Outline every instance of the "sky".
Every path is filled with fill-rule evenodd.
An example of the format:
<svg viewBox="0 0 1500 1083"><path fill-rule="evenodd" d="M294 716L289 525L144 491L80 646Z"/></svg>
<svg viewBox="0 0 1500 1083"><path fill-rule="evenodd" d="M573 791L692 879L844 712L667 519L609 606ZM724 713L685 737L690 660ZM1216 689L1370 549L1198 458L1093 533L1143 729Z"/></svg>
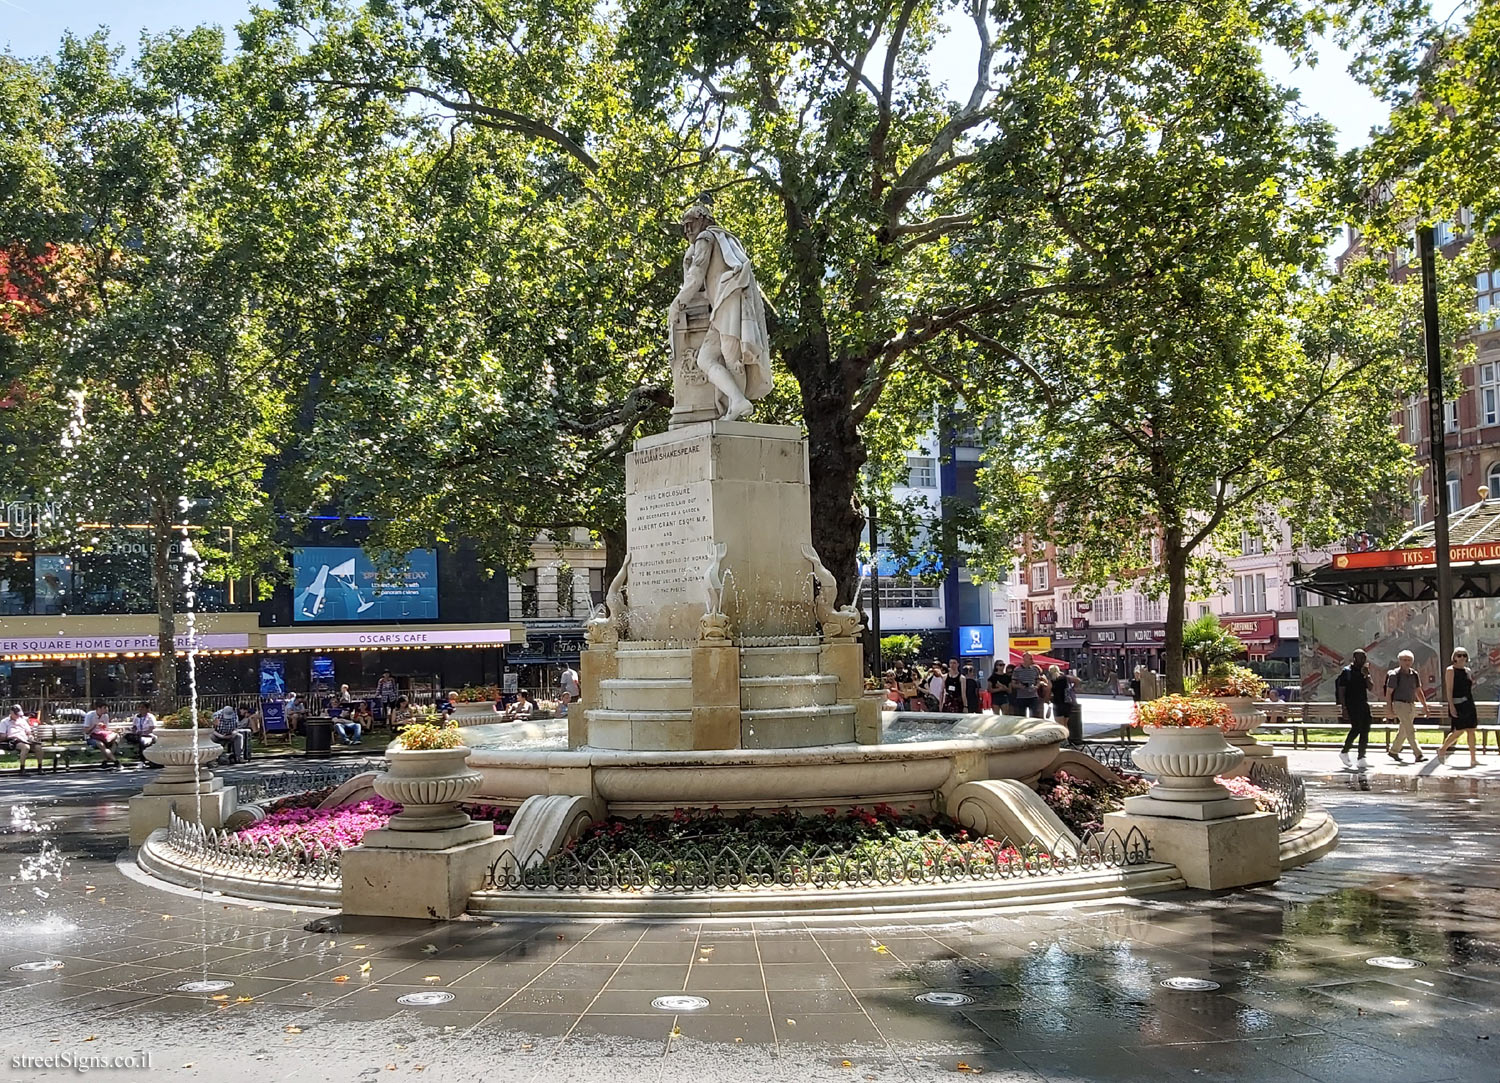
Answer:
<svg viewBox="0 0 1500 1083"><path fill-rule="evenodd" d="M247 13L250 0L15 0L0 0L0 44L16 54L29 56L52 52L66 29L84 35L102 25L109 25L117 41L129 44L143 27L155 31L210 22L230 27ZM1275 78L1300 89L1305 106L1329 119L1338 129L1341 148L1349 148L1366 142L1370 128L1383 123L1386 113L1381 104L1347 74L1347 59L1333 46L1324 44L1317 68L1293 69L1285 56L1274 50L1267 50L1267 69ZM952 68L956 87L973 67L973 46L962 33L954 33L940 47L934 58L934 71Z"/></svg>

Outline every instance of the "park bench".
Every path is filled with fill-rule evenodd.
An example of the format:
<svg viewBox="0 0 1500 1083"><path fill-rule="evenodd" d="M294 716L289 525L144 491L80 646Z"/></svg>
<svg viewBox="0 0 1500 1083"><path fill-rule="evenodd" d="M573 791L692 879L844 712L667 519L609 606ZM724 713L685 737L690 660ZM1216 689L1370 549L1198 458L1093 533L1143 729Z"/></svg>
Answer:
<svg viewBox="0 0 1500 1083"><path fill-rule="evenodd" d="M1309 730L1330 730L1342 733L1348 730L1348 723L1340 719L1338 705L1331 702L1307 702L1285 705L1280 717L1270 718L1258 728L1259 734L1290 733L1292 749L1312 748ZM1431 699L1429 712L1415 718L1415 728L1448 731L1448 722L1443 703ZM1383 702L1372 702L1371 706L1377 720L1371 726L1371 735L1382 734L1386 748L1398 727L1396 723L1379 717L1384 708ZM1500 752L1500 723L1483 721L1477 728L1477 743L1481 751L1487 750L1492 739ZM1498 704L1494 702L1477 702L1480 719L1495 719Z"/></svg>
<svg viewBox="0 0 1500 1083"><path fill-rule="evenodd" d="M32 752L40 770L44 756L50 758L53 772L57 771L60 761L65 770L70 770L73 759L87 751L85 728L81 720L40 724L34 727L33 735L36 741ZM130 730L131 724L126 720L113 719L110 724L111 732L122 735ZM117 746L117 755L126 746L122 740Z"/></svg>

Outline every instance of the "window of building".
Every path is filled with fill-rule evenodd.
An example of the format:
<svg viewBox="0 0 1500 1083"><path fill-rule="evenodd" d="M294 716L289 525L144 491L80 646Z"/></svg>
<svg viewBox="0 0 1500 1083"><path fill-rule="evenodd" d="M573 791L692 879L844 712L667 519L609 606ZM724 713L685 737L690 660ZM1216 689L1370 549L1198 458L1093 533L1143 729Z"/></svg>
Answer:
<svg viewBox="0 0 1500 1083"><path fill-rule="evenodd" d="M1233 600L1235 613L1258 613L1267 611L1266 600L1266 577L1264 573L1255 573L1233 577Z"/></svg>
<svg viewBox="0 0 1500 1083"><path fill-rule="evenodd" d="M1116 594L1103 594L1092 603L1091 620L1095 623L1122 623L1124 619L1124 599L1122 595Z"/></svg>
<svg viewBox="0 0 1500 1083"><path fill-rule="evenodd" d="M1489 489L1489 497L1492 499L1500 498L1500 461L1497 461L1490 466L1487 476L1486 484Z"/></svg>
<svg viewBox="0 0 1500 1083"><path fill-rule="evenodd" d="M1500 424L1500 365L1492 363L1478 365L1476 389L1479 423L1483 426L1492 426Z"/></svg>
<svg viewBox="0 0 1500 1083"><path fill-rule="evenodd" d="M1248 531L1243 531L1241 541L1241 550L1243 555L1260 555L1263 551L1263 542L1261 537Z"/></svg>
<svg viewBox="0 0 1500 1083"><path fill-rule="evenodd" d="M933 457L925 456L907 456L908 477L907 484L909 488L937 488L937 476L936 461Z"/></svg>
<svg viewBox="0 0 1500 1083"><path fill-rule="evenodd" d="M1135 612L1134 621L1138 623L1152 623L1159 622L1164 619L1165 605L1163 599L1154 599L1136 595L1134 606Z"/></svg>
<svg viewBox="0 0 1500 1083"><path fill-rule="evenodd" d="M1449 511L1460 507L1461 491L1460 481L1457 473L1450 471L1447 476L1447 493Z"/></svg>
<svg viewBox="0 0 1500 1083"><path fill-rule="evenodd" d="M537 580L537 569L530 568L517 574L517 582L520 592L520 614L522 618L539 616L539 606Z"/></svg>
<svg viewBox="0 0 1500 1083"><path fill-rule="evenodd" d="M1049 565L1045 562L1031 564L1031 571L1030 576L1032 591L1042 591L1049 588Z"/></svg>
<svg viewBox="0 0 1500 1083"><path fill-rule="evenodd" d="M1407 401L1404 410L1405 415L1404 422L1405 433L1407 442L1414 445L1420 443L1421 437L1421 401L1418 397L1414 396Z"/></svg>
<svg viewBox="0 0 1500 1083"><path fill-rule="evenodd" d="M939 587L935 585L926 585L907 577L881 578L879 582L879 596L881 609L937 608L939 604Z"/></svg>
<svg viewBox="0 0 1500 1083"><path fill-rule="evenodd" d="M1481 330L1490 330L1500 325L1500 269L1478 273L1476 280L1476 305L1478 316L1478 325Z"/></svg>
<svg viewBox="0 0 1500 1083"><path fill-rule="evenodd" d="M557 613L558 617L573 617L575 612L575 597L574 593L575 577L574 569L569 565L563 564L558 567L556 575L556 593Z"/></svg>
<svg viewBox="0 0 1500 1083"><path fill-rule="evenodd" d="M1460 431L1459 414L1459 402L1455 399L1444 401L1444 433L1456 433Z"/></svg>
<svg viewBox="0 0 1500 1083"><path fill-rule="evenodd" d="M604 577L605 569L601 567L592 567L587 570L588 575L590 603L591 607L603 604L605 596L605 582Z"/></svg>

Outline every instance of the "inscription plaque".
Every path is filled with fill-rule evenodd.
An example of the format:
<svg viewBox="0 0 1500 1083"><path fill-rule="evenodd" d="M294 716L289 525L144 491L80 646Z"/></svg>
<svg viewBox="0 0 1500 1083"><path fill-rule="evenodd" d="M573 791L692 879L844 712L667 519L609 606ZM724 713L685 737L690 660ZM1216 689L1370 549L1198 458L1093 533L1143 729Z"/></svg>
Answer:
<svg viewBox="0 0 1500 1083"><path fill-rule="evenodd" d="M627 516L631 561L629 585L633 605L701 601L698 587L708 561L707 543L713 536L711 510L711 482L702 481L627 494Z"/></svg>

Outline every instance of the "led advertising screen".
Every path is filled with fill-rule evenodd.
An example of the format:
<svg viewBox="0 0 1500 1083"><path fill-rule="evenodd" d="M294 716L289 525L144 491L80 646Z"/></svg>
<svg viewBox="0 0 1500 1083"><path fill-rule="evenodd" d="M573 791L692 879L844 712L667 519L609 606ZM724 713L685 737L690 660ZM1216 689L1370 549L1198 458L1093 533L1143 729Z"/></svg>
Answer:
<svg viewBox="0 0 1500 1083"><path fill-rule="evenodd" d="M436 620L439 615L436 552L425 548L405 553L405 563L381 577L369 556L359 547L296 548L293 553L293 620L299 622L382 622L412 620Z"/></svg>

